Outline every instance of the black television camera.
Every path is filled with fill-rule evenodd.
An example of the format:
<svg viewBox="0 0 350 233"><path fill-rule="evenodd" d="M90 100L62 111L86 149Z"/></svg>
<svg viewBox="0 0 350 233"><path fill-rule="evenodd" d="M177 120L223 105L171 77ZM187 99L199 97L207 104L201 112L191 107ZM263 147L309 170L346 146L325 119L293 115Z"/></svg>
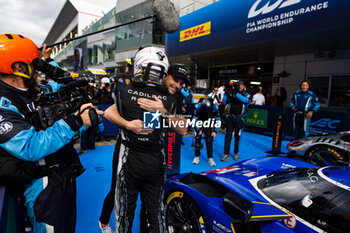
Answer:
<svg viewBox="0 0 350 233"><path fill-rule="evenodd" d="M57 67L55 67L40 59L36 59L34 66L35 69L44 73L55 80L56 82L65 84L58 91L47 93L41 92L38 97L37 102L38 109L31 115L30 120L37 130L45 129L53 125L57 121L70 114L77 112L83 104L91 102L93 95L93 88L87 84L92 81L88 77L76 78L71 77L69 73ZM98 122L99 118L95 110L92 108L88 109L92 127L98 127Z"/></svg>
<svg viewBox="0 0 350 233"><path fill-rule="evenodd" d="M236 81L232 80L230 82L226 83L225 88L226 93L230 96L234 96L236 93L240 91L240 81Z"/></svg>

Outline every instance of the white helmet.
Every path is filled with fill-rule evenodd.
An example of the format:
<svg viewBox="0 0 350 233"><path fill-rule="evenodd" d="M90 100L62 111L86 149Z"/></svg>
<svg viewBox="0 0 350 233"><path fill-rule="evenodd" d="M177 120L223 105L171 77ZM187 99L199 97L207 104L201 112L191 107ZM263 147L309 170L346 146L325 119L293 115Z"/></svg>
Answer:
<svg viewBox="0 0 350 233"><path fill-rule="evenodd" d="M110 79L107 77L105 77L101 79L101 82L105 84L108 83L110 83Z"/></svg>
<svg viewBox="0 0 350 233"><path fill-rule="evenodd" d="M145 84L151 86L161 85L162 79L166 76L169 66L169 62L167 57L163 51L158 48L154 47L147 47L142 49L135 55L134 62L134 73L133 82Z"/></svg>

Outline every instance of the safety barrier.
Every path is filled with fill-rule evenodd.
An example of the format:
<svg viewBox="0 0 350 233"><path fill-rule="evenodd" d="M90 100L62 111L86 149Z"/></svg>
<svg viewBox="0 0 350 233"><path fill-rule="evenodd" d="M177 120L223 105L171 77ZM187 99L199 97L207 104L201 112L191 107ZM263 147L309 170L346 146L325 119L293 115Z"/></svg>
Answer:
<svg viewBox="0 0 350 233"><path fill-rule="evenodd" d="M350 130L350 114L346 111L341 112L341 111L324 110L320 110L315 113L311 119L309 131L309 136L316 135L329 134L333 134L339 132ZM285 129L284 133L287 138L293 138L293 118L294 112L292 112L291 108L287 108L286 110Z"/></svg>

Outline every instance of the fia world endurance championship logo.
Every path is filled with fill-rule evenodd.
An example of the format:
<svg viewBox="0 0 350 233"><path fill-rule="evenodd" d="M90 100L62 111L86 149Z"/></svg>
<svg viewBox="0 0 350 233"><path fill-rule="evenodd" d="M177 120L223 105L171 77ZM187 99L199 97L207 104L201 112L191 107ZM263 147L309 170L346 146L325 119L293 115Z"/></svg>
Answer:
<svg viewBox="0 0 350 233"><path fill-rule="evenodd" d="M246 33L253 33L261 31L278 27L286 26L296 22L295 20L302 15L310 15L311 19L315 13L326 10L329 6L330 1L326 0L316 0L312 1L300 0L256 0L250 9L248 15L247 19L249 20L247 23Z"/></svg>

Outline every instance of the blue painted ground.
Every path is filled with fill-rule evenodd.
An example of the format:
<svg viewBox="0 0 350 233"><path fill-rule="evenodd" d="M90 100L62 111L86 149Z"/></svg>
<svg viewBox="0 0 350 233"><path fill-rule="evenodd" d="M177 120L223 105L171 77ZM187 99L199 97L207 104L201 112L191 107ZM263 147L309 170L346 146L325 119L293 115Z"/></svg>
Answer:
<svg viewBox="0 0 350 233"><path fill-rule="evenodd" d="M94 150L90 150L85 154L80 157L83 164L86 170L77 180L77 220L76 233L100 233L98 222L104 199L109 191L111 181L112 167L112 158L115 145L107 146L98 147ZM266 156L265 152L271 150L272 138L267 136L244 132L241 138L240 147L240 161L247 159ZM192 161L194 157L194 152L191 146L192 137L183 137L184 145L181 150L181 173L190 172L200 172L213 169L208 163L205 145L201 151L200 163L193 166ZM219 161L223 153L224 139L224 134L220 133L214 140L213 149L214 160L217 165L215 168L223 168L236 162L231 153L229 161L223 162ZM132 232L139 233L139 215L140 203L138 203ZM113 229L115 224L114 217L112 213L110 224ZM282 152L286 152L286 147L287 141L282 142ZM232 139L231 148L231 152L233 149L234 139ZM201 143L205 144L205 140Z"/></svg>

